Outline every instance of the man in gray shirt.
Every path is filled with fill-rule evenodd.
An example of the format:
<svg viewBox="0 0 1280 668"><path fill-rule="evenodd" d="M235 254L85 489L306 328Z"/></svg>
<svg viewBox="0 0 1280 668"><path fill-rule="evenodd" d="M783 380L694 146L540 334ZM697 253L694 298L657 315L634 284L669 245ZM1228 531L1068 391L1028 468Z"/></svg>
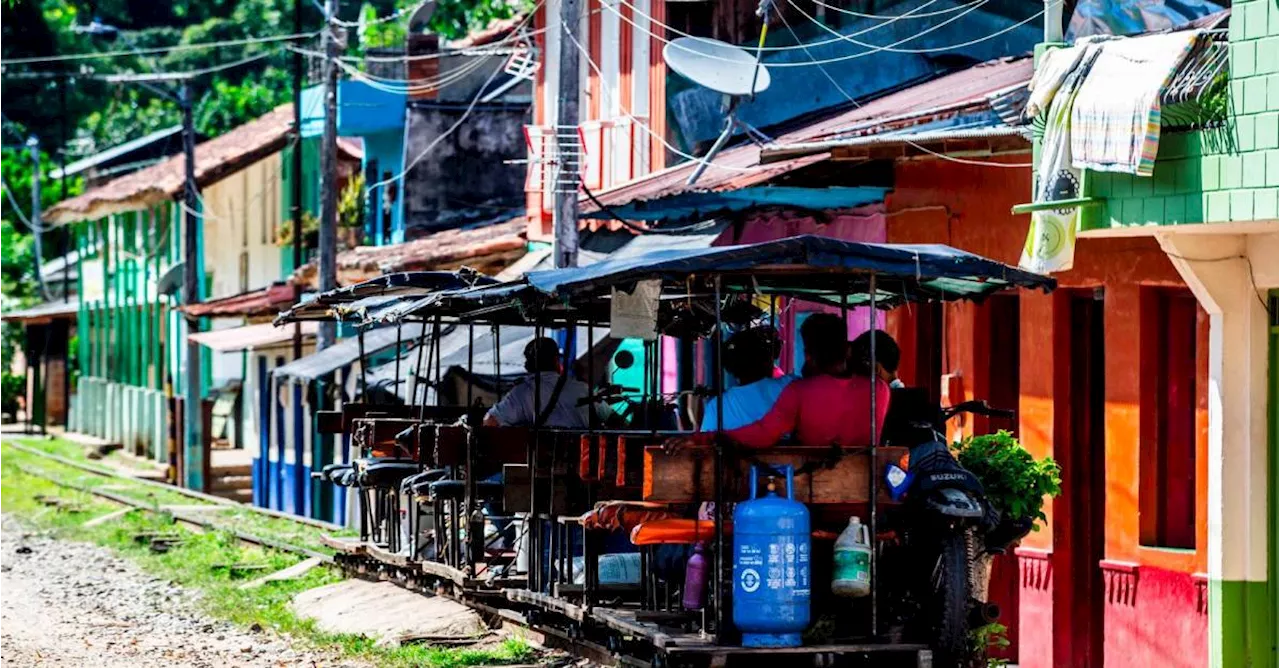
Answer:
<svg viewBox="0 0 1280 668"><path fill-rule="evenodd" d="M485 426L532 426L539 415L551 401L560 380L561 356L557 343L549 336L533 339L524 349L525 367L529 374L503 396L487 413L484 420ZM589 405L583 402L591 393L587 384L569 377L565 381L543 426L555 428L584 429L588 427ZM539 402L535 407L535 395Z"/></svg>

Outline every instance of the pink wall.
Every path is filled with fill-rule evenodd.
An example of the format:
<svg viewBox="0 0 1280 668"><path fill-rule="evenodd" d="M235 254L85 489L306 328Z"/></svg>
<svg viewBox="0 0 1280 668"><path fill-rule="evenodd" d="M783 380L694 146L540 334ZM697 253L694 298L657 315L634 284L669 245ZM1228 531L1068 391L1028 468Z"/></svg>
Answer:
<svg viewBox="0 0 1280 668"><path fill-rule="evenodd" d="M774 208L753 212L741 226L730 226L714 245L749 244L808 234L860 242L884 243L886 239L886 220L882 203L851 209L827 211L822 217L793 209ZM796 313L824 311L839 314L841 309L834 307L825 307L805 302L796 302L794 308L789 308L785 299L777 305L780 311L779 326L783 333L784 342L780 366L785 372L798 373L791 363L795 355L790 336L785 335L796 330ZM851 339L869 329L869 314L866 308L850 309L848 317L848 331ZM884 313L877 315L877 327L884 327Z"/></svg>

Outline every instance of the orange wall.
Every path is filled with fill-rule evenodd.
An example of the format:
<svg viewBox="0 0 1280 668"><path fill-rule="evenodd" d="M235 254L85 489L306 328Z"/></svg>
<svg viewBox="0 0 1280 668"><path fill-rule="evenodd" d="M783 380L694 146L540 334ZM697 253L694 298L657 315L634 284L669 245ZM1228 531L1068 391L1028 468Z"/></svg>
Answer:
<svg viewBox="0 0 1280 668"><path fill-rule="evenodd" d="M1105 288L1107 503L1107 557L1188 572L1204 570L1207 433L1202 400L1198 448L1198 548L1195 555L1138 547L1139 361L1140 341L1139 292L1141 285L1183 286L1183 282L1153 238L1080 239L1073 270L1057 275L1061 288ZM944 161L900 161L895 170L895 189L887 199L887 240L892 243L944 243L1014 265L1019 258L1030 219L1009 213L1012 206L1025 201L1031 189L1030 170L967 165ZM1024 445L1038 456L1052 455L1055 438L1054 400L1064 388L1054 386L1055 351L1053 326L1059 297L1023 291L1020 296L1021 322L1019 429ZM960 375L965 398L986 398L988 379L984 377L982 339L974 333L983 328L980 304L950 304L945 307L943 372ZM1033 533L1024 543L1030 547L1051 549L1052 530ZM1201 378L1207 382L1207 365L1201 364ZM1023 162L1026 156L1013 156L1006 162ZM1207 330L1201 329L1201 344L1207 340Z"/></svg>
<svg viewBox="0 0 1280 668"><path fill-rule="evenodd" d="M1166 256L1151 237L1080 239L1073 270L1057 275L1061 289L1104 289L1105 421L1105 605L1103 631L1105 666L1200 665L1207 659L1206 624L1202 577L1207 561L1207 320L1202 313L1197 339L1197 392L1196 550L1157 549L1139 545L1140 438L1142 321L1140 298L1142 286L1184 286ZM1030 170L965 165L946 161L910 161L896 164L894 192L886 199L887 241L899 243L943 243L1016 265L1030 218L1010 214L1011 206L1026 201L1031 189ZM1067 447L1069 419L1069 294L1061 290L1051 294L1020 293L1019 434L1023 444L1038 457L1055 455L1055 447ZM1060 665L1073 654L1067 647L1081 639L1062 638L1067 620L1054 619L1074 606L1073 577L1058 578L1053 565L1083 576L1069 562L1067 526L1054 526L1053 503L1046 506L1050 526L1025 538L1016 569L1018 579L1012 601L1000 600L1001 605L1017 605L1009 630L1018 642L1017 662L1029 668ZM988 355L1001 353L990 349L986 329L993 326L981 305L957 304L944 306L942 372L959 378L943 387L954 391L945 401L988 397L990 387ZM886 327L897 336L910 335L913 315L905 308L891 314ZM1064 494L1088 494L1085 490L1064 489ZM1025 161L1025 155L1007 158L1008 162ZM1055 457L1063 462L1067 453L1059 449ZM971 432L976 426L967 423L960 431Z"/></svg>

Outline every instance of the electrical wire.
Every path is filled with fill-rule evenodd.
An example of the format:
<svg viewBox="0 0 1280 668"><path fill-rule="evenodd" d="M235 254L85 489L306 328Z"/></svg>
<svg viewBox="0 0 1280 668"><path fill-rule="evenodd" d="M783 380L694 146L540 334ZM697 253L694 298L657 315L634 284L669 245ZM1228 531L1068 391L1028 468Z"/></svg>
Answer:
<svg viewBox="0 0 1280 668"><path fill-rule="evenodd" d="M934 151L905 138L903 142L933 156L957 163L978 166L986 166L1006 168L1028 168L1033 167L1033 163L1008 163L967 159L948 155ZM816 65L824 76L856 109L862 106L829 72L824 65ZM800 38L788 21L779 13L785 26L793 38L800 42ZM805 48L805 54L816 62L811 53Z"/></svg>
<svg viewBox="0 0 1280 668"><path fill-rule="evenodd" d="M374 88L385 92L414 95L443 89L467 78L470 74L484 65L486 60L478 58L442 76L418 80L399 80L376 77L338 60L337 65L346 72L352 79L361 81ZM402 83L410 81L420 81L426 83L415 83L408 85L400 85L393 83L385 83L391 81ZM499 69L503 69L506 63L502 63Z"/></svg>
<svg viewBox="0 0 1280 668"><path fill-rule="evenodd" d="M101 74L90 72L71 74L56 72L4 72L3 77L20 79L33 78L49 79L69 77L115 83L140 83L174 81L184 81L208 74L211 74L241 66L279 54L279 49L273 49L268 51L231 62L183 72L109 73Z"/></svg>
<svg viewBox="0 0 1280 668"><path fill-rule="evenodd" d="M843 35L807 13L793 0L786 1L803 17L839 39L861 47L898 53L927 53L950 50L978 43L1009 32L1043 15L1045 8L1021 21L1013 24L979 39L942 48L908 49L891 48L938 29L981 7L981 3L971 7L960 14L905 39L883 47L856 40L849 36Z"/></svg>
<svg viewBox="0 0 1280 668"><path fill-rule="evenodd" d="M467 120L477 104L484 95L485 90L488 86L504 68L499 64L493 71L486 80L479 88L463 113L452 125L434 139L416 156L411 160L399 174L375 183L366 186L366 197L374 188L403 179L406 174L424 158L432 152L442 141L450 136Z"/></svg>
<svg viewBox="0 0 1280 668"><path fill-rule="evenodd" d="M907 37L885 46L878 46L866 51L807 62L773 62L765 64L769 68L807 67L842 62L872 55L884 51L919 54L951 51L992 39L1015 29L1043 15L1044 9L1028 18L995 32L962 43L943 46L915 49L895 49L898 45L908 42L951 22L984 5L989 0L982 1L966 7L963 13L928 29ZM638 23L630 17L619 14L621 18L658 41L671 45L675 48L692 51ZM698 56L705 59L736 63L741 61L696 52ZM1058 4L1062 0L1057 0L1052 4Z"/></svg>
<svg viewBox="0 0 1280 668"><path fill-rule="evenodd" d="M856 31L845 36L832 38L812 42L802 45L753 46L752 49L762 52L785 52L823 46L844 41L843 37L854 37L869 33L906 18L919 18L923 16L937 14L915 14L915 12L922 10L939 0L928 0L914 9L885 21ZM669 33L674 33L682 37L701 39L705 38L683 31L678 28L654 19L626 0L616 0L631 9L633 13L644 17L648 22L659 26ZM983 4L988 0L971 0L971 2L946 10L946 12L965 10ZM605 3L601 3L612 12L623 18L617 9Z"/></svg>
<svg viewBox="0 0 1280 668"><path fill-rule="evenodd" d="M330 23L343 27L350 28L359 28L370 25L375 25L390 22L411 14L424 6L429 2L434 0L423 0L415 5L395 11L391 14L366 21L362 19L354 21L347 21L339 19L336 16L329 19ZM323 13L324 9L318 0L312 0L313 4Z"/></svg>
<svg viewBox="0 0 1280 668"><path fill-rule="evenodd" d="M683 158L706 165L707 167L736 172L754 172L767 169L768 165L757 165L753 167L740 167L724 165L708 161L704 158L683 151L669 142L666 138L659 135L649 128L647 124L624 110L622 116L629 119L643 130L647 134L658 141L669 151ZM599 66L591 57L589 52L573 34L563 20L561 19L562 35L568 37L600 80L602 86L606 86L606 80ZM618 90L609 90L608 99L616 99Z"/></svg>
<svg viewBox="0 0 1280 668"><path fill-rule="evenodd" d="M812 0L814 4L840 13L860 18L871 19L890 19L903 18L905 15L884 15L864 13L842 8L822 2L822 0ZM923 18L950 13L964 9L967 5L959 5L948 8L925 13L912 14L912 18Z"/></svg>
<svg viewBox="0 0 1280 668"><path fill-rule="evenodd" d="M96 76L92 77L111 83L127 82L170 81L182 81L235 68L276 55L280 50L274 49L269 51L251 56L235 61L199 69L182 72L164 72L140 74L124 74Z"/></svg>
<svg viewBox="0 0 1280 668"><path fill-rule="evenodd" d="M405 177L412 168L428 155L445 139L451 135L465 122L481 99L489 85L504 68L503 64L499 64L479 88L467 107L457 120L448 128L434 139L417 155L408 163L400 173L372 184L366 184L365 192L367 197L377 187L401 180ZM538 0L538 2L514 29L518 31L528 23L543 5L546 0Z"/></svg>
<svg viewBox="0 0 1280 668"><path fill-rule="evenodd" d="M43 225L36 225L22 210L19 206L11 190L6 183L0 184L13 210L23 224L30 230L37 233L47 233L54 229Z"/></svg>
<svg viewBox="0 0 1280 668"><path fill-rule="evenodd" d="M585 184L581 184L581 188L588 199L614 220L630 230L639 234L665 234L672 235L696 232L714 227L719 224L717 220L706 220L682 226L667 228L650 228L642 226L627 220L615 212L611 207L600 200Z"/></svg>
<svg viewBox="0 0 1280 668"><path fill-rule="evenodd" d="M0 66L42 63L63 62L68 61L154 54L245 45L309 39L318 35L319 31L314 32L265 37L259 37L181 45L91 53L70 54L58 56L0 59Z"/></svg>

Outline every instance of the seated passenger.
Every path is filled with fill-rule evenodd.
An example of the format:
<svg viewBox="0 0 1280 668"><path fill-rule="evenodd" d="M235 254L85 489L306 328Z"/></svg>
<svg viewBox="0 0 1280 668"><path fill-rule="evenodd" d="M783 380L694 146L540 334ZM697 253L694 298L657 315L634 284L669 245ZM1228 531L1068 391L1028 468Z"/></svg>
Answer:
<svg viewBox="0 0 1280 668"><path fill-rule="evenodd" d="M561 381L561 357L557 343L550 336L533 339L524 349L526 376L506 393L488 412L484 419L484 426L532 426L546 407L554 403L543 426L570 429L584 429L588 427L589 406L582 401L591 395L586 383L570 377L565 378L557 396L556 388Z"/></svg>
<svg viewBox="0 0 1280 668"><path fill-rule="evenodd" d="M772 408L757 422L728 431L729 437L748 447L762 448L776 445L786 434L793 434L798 445L860 447L870 445L872 438L870 411L873 387L876 394L876 429L882 429L890 398L889 386L883 381L863 375L850 375L847 366L849 350L845 321L837 315L818 313L808 317L800 329L805 348L806 365L812 372L811 376L797 380L787 385Z"/></svg>
<svg viewBox="0 0 1280 668"><path fill-rule="evenodd" d="M897 342L886 332L878 329L865 332L857 337L850 345L850 362L852 370L856 373L871 377L871 338L875 337L876 376L888 384L891 389L900 389L906 387L898 376L901 352Z"/></svg>
<svg viewBox="0 0 1280 668"><path fill-rule="evenodd" d="M738 332L728 339L724 352L724 367L740 384L723 392L724 403L723 410L726 431L748 425L761 419L774 404L785 387L794 379L789 376L774 377L775 363L781 351L781 345L775 330L769 326L758 326ZM707 400L698 431L708 432L717 430L717 398Z"/></svg>

